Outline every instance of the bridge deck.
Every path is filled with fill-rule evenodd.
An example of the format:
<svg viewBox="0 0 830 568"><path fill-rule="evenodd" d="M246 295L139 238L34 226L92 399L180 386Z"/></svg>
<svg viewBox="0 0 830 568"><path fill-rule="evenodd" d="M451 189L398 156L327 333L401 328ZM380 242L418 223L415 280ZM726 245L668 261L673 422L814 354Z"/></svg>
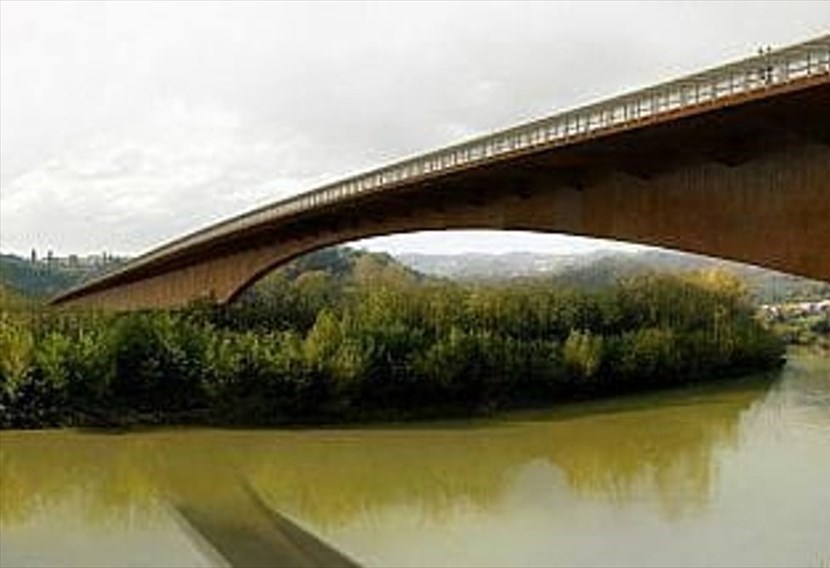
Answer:
<svg viewBox="0 0 830 568"><path fill-rule="evenodd" d="M140 278L197 250L242 232L285 222L382 192L390 192L447 176L529 156L546 153L591 140L646 127L811 87L817 84L830 82L830 34L807 42L749 58L607 100L581 107L399 162L327 185L248 212L177 239L135 259L121 268L90 281L65 293L53 301L60 302Z"/></svg>

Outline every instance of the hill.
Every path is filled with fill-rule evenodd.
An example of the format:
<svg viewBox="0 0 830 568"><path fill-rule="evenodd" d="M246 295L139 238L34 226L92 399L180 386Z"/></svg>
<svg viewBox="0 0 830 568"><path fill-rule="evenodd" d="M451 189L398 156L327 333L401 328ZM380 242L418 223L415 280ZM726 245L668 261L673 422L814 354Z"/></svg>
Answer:
<svg viewBox="0 0 830 568"><path fill-rule="evenodd" d="M78 270L69 270L59 266L37 263L12 255L2 254L0 258L0 285L10 290L30 297L45 298L67 289L82 281L87 276L85 272Z"/></svg>
<svg viewBox="0 0 830 568"><path fill-rule="evenodd" d="M830 284L802 278L749 265L685 253L657 250L646 250L628 253L601 251L579 255L560 255L531 253L438 255L406 254L397 257L405 264L419 271L456 280L480 282L508 282L516 279L537 278L550 279L563 286L585 289L598 289L611 286L620 279L649 273L682 272L707 269L724 269L734 273L746 282L757 302L766 303L800 300L811 300L830 297Z"/></svg>
<svg viewBox="0 0 830 568"><path fill-rule="evenodd" d="M302 256L277 269L254 287L266 284L269 278L276 277L285 277L291 280L295 280L305 274L313 272L321 272L336 280L344 281L377 277L386 278L397 278L405 280L419 281L424 279L425 275L415 269L407 266L392 256L386 253L371 252L344 246L339 246L322 249Z"/></svg>

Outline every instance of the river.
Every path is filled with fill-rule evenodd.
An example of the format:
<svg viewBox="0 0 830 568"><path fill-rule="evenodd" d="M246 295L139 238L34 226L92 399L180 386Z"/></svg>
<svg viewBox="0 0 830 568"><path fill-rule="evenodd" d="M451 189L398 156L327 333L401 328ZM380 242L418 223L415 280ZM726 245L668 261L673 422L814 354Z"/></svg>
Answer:
<svg viewBox="0 0 830 568"><path fill-rule="evenodd" d="M830 359L798 352L778 374L739 381L561 407L552 410L512 413L488 419L329 429L260 430L167 429L125 433L42 431L0 433L0 563L4 566L212 566L219 561L192 537L169 504L177 499L214 508L232 524L246 512L229 504L241 478L270 506L364 566L690 566L830 566Z"/></svg>

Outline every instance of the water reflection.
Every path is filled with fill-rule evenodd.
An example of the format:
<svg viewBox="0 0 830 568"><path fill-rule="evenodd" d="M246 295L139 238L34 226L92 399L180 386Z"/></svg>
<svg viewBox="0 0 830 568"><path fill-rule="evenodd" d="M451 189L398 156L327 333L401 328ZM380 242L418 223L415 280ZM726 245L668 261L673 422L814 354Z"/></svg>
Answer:
<svg viewBox="0 0 830 568"><path fill-rule="evenodd" d="M830 467L830 359L794 356L780 377L566 407L553 411L515 414L496 420L401 425L369 428L279 431L164 430L120 435L70 432L7 432L0 434L0 565L217 565L177 524L171 509L187 512L201 527L234 527L260 534L268 515L256 516L239 496L242 484L250 484L259 499L364 565L663 565L823 565L830 559L826 536L830 520L830 489L824 479Z"/></svg>
<svg viewBox="0 0 830 568"><path fill-rule="evenodd" d="M68 498L77 503L72 514L88 523L155 523L163 513L158 500L178 495L193 501L218 501L241 473L273 507L320 527L336 527L381 509L405 505L427 518L440 518L452 513L459 502L480 511L497 507L507 488L529 464L548 464L560 472L569 490L578 495L622 504L649 494L659 502L663 514L673 518L706 505L717 474L712 452L736 444L740 415L767 394L768 381L752 381L733 386L665 394L573 407L558 412L518 415L502 421L438 424L353 430L281 431L161 431L118 435L51 432L3 433L0 455L0 520L5 528L22 522L42 511L56 509Z"/></svg>

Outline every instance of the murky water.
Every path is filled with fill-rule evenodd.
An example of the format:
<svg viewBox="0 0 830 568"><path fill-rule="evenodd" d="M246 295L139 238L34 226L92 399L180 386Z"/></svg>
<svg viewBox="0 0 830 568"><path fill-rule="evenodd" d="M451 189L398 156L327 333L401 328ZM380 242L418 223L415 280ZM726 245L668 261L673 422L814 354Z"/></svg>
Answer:
<svg viewBox="0 0 830 568"><path fill-rule="evenodd" d="M271 506L365 566L592 566L603 565L830 566L830 359L801 354L793 357L776 380L758 380L564 407L552 411L514 414L492 420L344 429L275 431L166 430L122 435L55 431L0 433L0 563L4 566L45 565L211 566L222 560L206 552L183 527L170 503L182 502L206 506L232 524L248 514L232 497L242 478Z"/></svg>

